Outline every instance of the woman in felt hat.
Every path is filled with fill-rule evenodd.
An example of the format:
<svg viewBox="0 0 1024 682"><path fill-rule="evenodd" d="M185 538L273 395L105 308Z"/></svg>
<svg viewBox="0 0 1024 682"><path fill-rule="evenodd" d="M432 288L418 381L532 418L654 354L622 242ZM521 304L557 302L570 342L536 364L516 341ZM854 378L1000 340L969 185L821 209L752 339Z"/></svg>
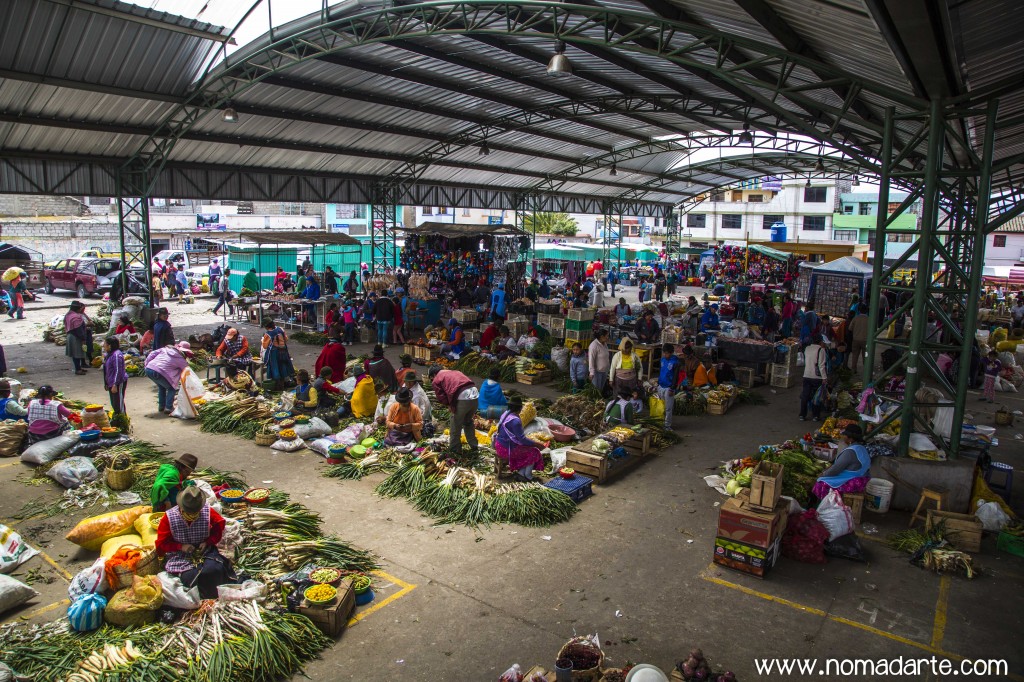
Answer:
<svg viewBox="0 0 1024 682"><path fill-rule="evenodd" d="M508 408L499 419L493 445L498 457L507 461L509 469L521 480L532 480L534 469L543 469L544 465L543 457L537 444L526 437L523 430L523 425L519 415L523 406L521 397L513 395L508 400Z"/></svg>
<svg viewBox="0 0 1024 682"><path fill-rule="evenodd" d="M173 411L175 396L181 383L181 375L188 367L188 360L194 356L189 342L182 341L173 346L165 346L152 351L145 360L145 374L158 386L158 412L169 414Z"/></svg>
<svg viewBox="0 0 1024 682"><path fill-rule="evenodd" d="M870 478L871 457L863 443L863 431L859 425L851 424L844 429L840 438L840 451L832 465L822 473L812 489L812 494L819 499L823 499L833 488L841 493L852 493L864 491Z"/></svg>
<svg viewBox="0 0 1024 682"><path fill-rule="evenodd" d="M160 555L166 556L164 571L179 578L186 589L198 587L201 599L217 599L219 585L237 582L237 577L229 560L219 553L216 546L222 539L225 527L225 519L209 506L202 490L195 486L188 486L178 493L176 506L171 508L161 519L157 530L156 549Z"/></svg>
<svg viewBox="0 0 1024 682"><path fill-rule="evenodd" d="M85 307L83 303L76 300L71 303L68 311L65 315L63 322L66 335L66 355L72 359L74 373L78 375L85 375L87 362L91 360L93 354L92 347L92 321L85 313Z"/></svg>
<svg viewBox="0 0 1024 682"><path fill-rule="evenodd" d="M55 399L57 392L51 385L43 385L37 389L35 398L30 400L27 408L28 438L30 444L57 437L70 428L69 419L72 414L71 410Z"/></svg>
<svg viewBox="0 0 1024 682"><path fill-rule="evenodd" d="M154 512L166 510L176 503L178 492L183 489L189 477L197 467L198 461L196 456L188 453L184 453L172 463L165 463L158 468L153 486L151 490L151 505Z"/></svg>
<svg viewBox="0 0 1024 682"><path fill-rule="evenodd" d="M387 410L386 417L387 434L384 443L390 446L403 446L420 440L422 435L423 417L419 407L412 403L412 392L406 387L399 389L395 397L396 402Z"/></svg>

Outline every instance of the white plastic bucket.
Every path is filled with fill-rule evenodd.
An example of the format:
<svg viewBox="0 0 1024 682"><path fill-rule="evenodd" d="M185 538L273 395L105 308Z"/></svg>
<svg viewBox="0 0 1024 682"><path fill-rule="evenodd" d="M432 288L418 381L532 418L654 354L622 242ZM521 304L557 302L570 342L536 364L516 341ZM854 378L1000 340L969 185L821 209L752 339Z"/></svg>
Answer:
<svg viewBox="0 0 1024 682"><path fill-rule="evenodd" d="M872 478L865 488L866 504L869 511L880 513L886 513L889 509L894 487L892 482L882 479Z"/></svg>

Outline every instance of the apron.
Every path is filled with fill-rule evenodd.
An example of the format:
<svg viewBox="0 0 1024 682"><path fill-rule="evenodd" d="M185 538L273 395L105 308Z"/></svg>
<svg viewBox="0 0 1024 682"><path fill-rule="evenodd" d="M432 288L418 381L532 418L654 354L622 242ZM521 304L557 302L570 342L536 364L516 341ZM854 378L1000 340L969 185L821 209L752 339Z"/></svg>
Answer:
<svg viewBox="0 0 1024 682"><path fill-rule="evenodd" d="M613 381L613 390L617 396L620 391L624 389L630 392L639 388L638 375L636 369L622 369L620 368L615 370Z"/></svg>
<svg viewBox="0 0 1024 682"><path fill-rule="evenodd" d="M867 475L871 465L871 458L865 446L857 444L849 446L857 456L861 468L854 470L846 470L834 476L818 478L819 482L824 483L832 488L838 488L852 479L863 477Z"/></svg>

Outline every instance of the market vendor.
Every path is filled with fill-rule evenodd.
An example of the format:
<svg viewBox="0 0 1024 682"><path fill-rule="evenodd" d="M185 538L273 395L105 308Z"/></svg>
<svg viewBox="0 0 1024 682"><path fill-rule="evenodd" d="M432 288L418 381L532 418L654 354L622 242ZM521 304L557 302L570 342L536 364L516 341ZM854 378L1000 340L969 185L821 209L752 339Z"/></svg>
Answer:
<svg viewBox="0 0 1024 682"><path fill-rule="evenodd" d="M72 415L72 411L55 398L57 394L56 390L50 385L42 385L37 389L36 397L29 402L26 413L28 424L28 439L30 444L57 437L70 428L68 418Z"/></svg>
<svg viewBox="0 0 1024 682"><path fill-rule="evenodd" d="M488 378L482 383L478 400L478 410L480 415L488 419L495 419L501 416L508 406L508 402L499 383L501 371L498 367L492 367Z"/></svg>
<svg viewBox="0 0 1024 682"><path fill-rule="evenodd" d="M386 412L386 423L387 434L383 444L390 446L402 446L419 441L422 437L423 417L419 407L413 404L411 391L403 386L395 396L395 404L391 405Z"/></svg>
<svg viewBox="0 0 1024 682"><path fill-rule="evenodd" d="M688 345L683 347L682 352L681 366L682 374L682 384L685 388L694 386L696 376L701 365L700 361L696 356L693 347Z"/></svg>
<svg viewBox="0 0 1024 682"><path fill-rule="evenodd" d="M480 349L490 349L493 342L499 335L499 327L496 321L491 321L482 333L480 340Z"/></svg>
<svg viewBox="0 0 1024 682"><path fill-rule="evenodd" d="M273 284L274 291L278 293L283 293L286 291L285 284L286 280L290 279L290 275L284 271L282 267L278 265Z"/></svg>
<svg viewBox="0 0 1024 682"><path fill-rule="evenodd" d="M653 310L647 309L639 320L635 324L634 331L638 338L639 342L644 344L657 343L660 339L660 328L658 324L654 319Z"/></svg>
<svg viewBox="0 0 1024 682"><path fill-rule="evenodd" d="M625 298L619 298L619 303L615 306L614 311L615 317L621 319L632 316L632 311L630 307L626 302Z"/></svg>
<svg viewBox="0 0 1024 682"><path fill-rule="evenodd" d="M394 392L398 389L399 385L393 365L384 356L384 348L380 345L375 345L373 351L372 358L368 359L364 361L364 371L375 380L380 380L389 392Z"/></svg>
<svg viewBox="0 0 1024 682"><path fill-rule="evenodd" d="M332 369L333 376L343 379L345 375L347 354L339 334L339 330L336 328L331 331L332 335L322 349L315 362L314 369L315 374L319 376L323 367L328 367Z"/></svg>
<svg viewBox="0 0 1024 682"><path fill-rule="evenodd" d="M462 450L461 440L464 433L471 455L475 456L480 452L473 421L478 405L479 391L472 380L464 374L456 370L442 369L441 365L432 365L429 371L429 375L435 395L439 403L448 408L451 414L449 428L449 454L457 457L461 456Z"/></svg>
<svg viewBox="0 0 1024 682"><path fill-rule="evenodd" d="M506 294L504 288L504 284L500 283L491 295L490 306L492 318L496 320L504 321L506 316Z"/></svg>
<svg viewBox="0 0 1024 682"><path fill-rule="evenodd" d="M351 415L357 418L367 418L373 416L378 404L378 393L373 378L367 374L360 372L360 368L353 369L357 375L357 382L352 394L350 403L351 411Z"/></svg>
<svg viewBox="0 0 1024 682"><path fill-rule="evenodd" d="M455 318L451 318L447 324L448 330L448 339L442 346L440 351L442 355L448 356L457 355L461 355L466 350L464 334L461 325Z"/></svg>
<svg viewBox="0 0 1024 682"><path fill-rule="evenodd" d="M640 387L639 376L641 365L639 357L634 351L633 341L624 337L620 342L619 349L612 358L609 371L612 381L613 392L617 395L624 391L629 394Z"/></svg>
<svg viewBox="0 0 1024 682"><path fill-rule="evenodd" d="M410 354L403 353L403 354L399 356L400 364L400 368L395 373L395 377L400 387L404 383L404 379L407 374L416 371L412 368L413 358Z"/></svg>
<svg viewBox="0 0 1024 682"><path fill-rule="evenodd" d="M157 471L150 495L151 505L154 512L164 511L175 505L179 491L185 488L190 475L195 471L198 465L198 460L196 456L188 453L184 453L172 463L161 464Z"/></svg>
<svg viewBox="0 0 1024 682"><path fill-rule="evenodd" d="M611 425L624 425L628 426L634 424L637 415L642 406L642 402L638 408L637 403L639 402L632 392L627 390L623 390L618 393L616 398L610 401L606 406L604 414L604 421Z"/></svg>
<svg viewBox="0 0 1024 682"><path fill-rule="evenodd" d="M312 385L317 392L320 406L326 408L334 408L343 393L330 382L333 375L333 369L329 366L325 366L320 369L317 377L313 380Z"/></svg>
<svg viewBox="0 0 1024 682"><path fill-rule="evenodd" d="M260 289L259 279L255 268L251 268L243 278L242 287L254 293L258 292Z"/></svg>
<svg viewBox="0 0 1024 682"><path fill-rule="evenodd" d="M218 512L210 508L202 491L193 485L181 491L177 497L177 505L169 510L161 519L157 530L156 549L159 554L167 556L164 571L179 578L186 589L198 587L201 599L216 599L218 595L217 586L237 582L237 577L228 559L220 554L215 546L221 541L225 528L225 520Z"/></svg>
<svg viewBox="0 0 1024 682"><path fill-rule="evenodd" d="M250 374L244 371L240 371L239 366L233 362L229 362L225 368L226 377L223 381L223 385L230 391L234 392L251 393L256 391L255 382Z"/></svg>
<svg viewBox="0 0 1024 682"><path fill-rule="evenodd" d="M301 298L312 301L318 301L321 297L321 287L315 274L310 272L304 289L301 293ZM308 304L302 307L307 320L311 323L316 324L316 308L315 304Z"/></svg>
<svg viewBox="0 0 1024 682"><path fill-rule="evenodd" d="M412 403L419 408L425 424L430 423L432 410L430 401L423 387L418 380L418 375L416 371L412 371L406 374L399 390L408 389L411 394ZM378 403L378 407L375 413L375 421L383 424L386 420L386 415L391 406L397 402L397 394L392 394L384 404Z"/></svg>
<svg viewBox="0 0 1024 682"><path fill-rule="evenodd" d="M263 326L266 331L261 340L261 346L263 353L263 361L266 368L268 378L274 381L276 390L283 390L284 381L295 373L287 343L287 335L269 316L264 322Z"/></svg>
<svg viewBox="0 0 1024 682"><path fill-rule="evenodd" d="M711 304L704 312L701 317L700 324L700 332L716 332L720 330L720 320L718 312L719 308L719 304Z"/></svg>
<svg viewBox="0 0 1024 682"><path fill-rule="evenodd" d="M686 309L682 317L682 323L683 327L690 331L691 334L696 334L703 311L695 296L689 296Z"/></svg>
<svg viewBox="0 0 1024 682"><path fill-rule="evenodd" d="M844 429L839 440L840 451L832 465L822 473L812 489L812 494L819 499L824 499L833 488L841 493L856 493L864 490L870 478L871 457L863 443L863 433L860 425L852 424Z"/></svg>
<svg viewBox="0 0 1024 682"><path fill-rule="evenodd" d="M20 403L17 399L11 397L11 386L9 380L5 379L0 379L0 420L25 420L27 416L27 410Z"/></svg>
<svg viewBox="0 0 1024 682"><path fill-rule="evenodd" d="M513 395L508 401L508 408L500 417L494 439L495 450L499 458L507 461L509 470L515 472L515 476L522 481L529 481L533 479L533 470L544 468L544 460L538 445L525 436L520 415L523 405L522 398Z"/></svg>
<svg viewBox="0 0 1024 682"><path fill-rule="evenodd" d="M294 409L298 412L308 414L314 412L319 403L319 398L317 390L312 386L310 376L308 371L304 369L298 371L296 375L297 384L294 394L295 398Z"/></svg>
<svg viewBox="0 0 1024 682"><path fill-rule="evenodd" d="M494 355L501 360L519 356L519 348L516 340L512 337L510 329L507 326L501 325L498 338L491 344L490 351Z"/></svg>
<svg viewBox="0 0 1024 682"><path fill-rule="evenodd" d="M225 334L224 338L216 350L216 358L229 360L241 369L247 371L251 365L252 361L252 357L249 348L249 343L245 336L241 335L236 328L229 328Z"/></svg>

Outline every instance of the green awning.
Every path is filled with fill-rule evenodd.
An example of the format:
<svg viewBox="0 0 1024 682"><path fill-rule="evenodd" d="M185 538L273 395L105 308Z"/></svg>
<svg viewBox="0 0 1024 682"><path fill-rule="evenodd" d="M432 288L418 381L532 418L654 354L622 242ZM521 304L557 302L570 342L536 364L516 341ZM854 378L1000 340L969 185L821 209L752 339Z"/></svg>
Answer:
<svg viewBox="0 0 1024 682"><path fill-rule="evenodd" d="M788 261L790 254L768 246L757 244L749 246L750 250L771 258L782 261Z"/></svg>

